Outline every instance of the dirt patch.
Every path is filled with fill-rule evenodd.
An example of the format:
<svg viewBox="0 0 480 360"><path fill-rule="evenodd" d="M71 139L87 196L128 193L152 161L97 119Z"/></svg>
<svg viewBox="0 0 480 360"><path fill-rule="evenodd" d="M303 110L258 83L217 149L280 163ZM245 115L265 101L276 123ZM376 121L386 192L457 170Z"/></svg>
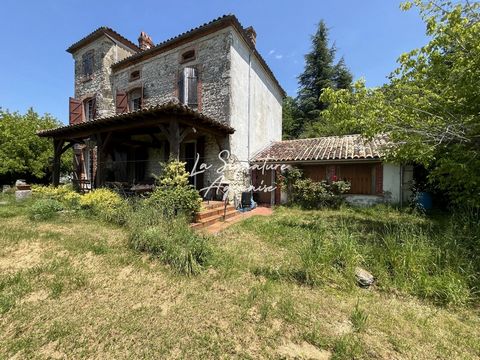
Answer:
<svg viewBox="0 0 480 360"><path fill-rule="evenodd" d="M39 290L28 295L22 299L21 303L34 303L40 301L46 300L48 297L48 292L44 290Z"/></svg>
<svg viewBox="0 0 480 360"><path fill-rule="evenodd" d="M6 248L0 255L0 271L5 272L13 271L13 272L34 267L40 264L42 260L42 256L45 250L40 242L23 242L16 247Z"/></svg>
<svg viewBox="0 0 480 360"><path fill-rule="evenodd" d="M331 353L325 350L321 350L310 344L304 341L302 344L297 344L290 342L281 346L277 351L280 356L287 359L304 359L323 360L327 360L331 358Z"/></svg>

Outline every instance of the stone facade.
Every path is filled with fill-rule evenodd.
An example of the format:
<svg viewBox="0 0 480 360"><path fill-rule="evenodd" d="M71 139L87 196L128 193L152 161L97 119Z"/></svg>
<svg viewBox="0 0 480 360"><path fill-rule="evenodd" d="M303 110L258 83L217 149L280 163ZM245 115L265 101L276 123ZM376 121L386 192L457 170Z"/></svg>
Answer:
<svg viewBox="0 0 480 360"><path fill-rule="evenodd" d="M199 110L206 115L223 122L230 123L230 84L229 80L230 74L230 66L229 55L231 43L231 30L227 29L161 54L142 62L121 70L113 75L113 87L119 91L127 91L143 86L144 96L144 104L148 106L161 104L178 98L178 78L181 70L187 66L197 67L199 75L199 86L200 99ZM195 57L191 62L181 62L181 55L189 50L195 50ZM140 79L133 81L129 81L131 72L140 70Z"/></svg>
<svg viewBox="0 0 480 360"><path fill-rule="evenodd" d="M178 84L180 75L185 67L194 67L198 75L197 91L198 95L198 111L216 120L231 125L235 130L234 134L220 139L210 134L205 134L205 162L213 166L204 173L204 184L208 186L219 179L218 171L224 164L218 157L220 150L229 150L231 155L228 166L223 174L225 180L231 187L231 196L240 194L250 183L248 168L250 156L274 140L281 140L283 91L255 53L250 50L249 45L238 31L233 26L228 26L163 51L154 56L132 62L126 67L112 65L134 54L133 50L104 35L73 52L75 63L75 99L81 101L94 97L96 101L96 118L115 115L116 93L128 93L136 89L142 89L142 107L164 104L169 101L178 101L179 95ZM94 50L94 72L87 79L83 74L82 60L84 53ZM150 148L148 172L155 172L159 168L154 164L164 155L160 152ZM193 50L195 55L185 60L184 55ZM140 74L133 78L132 73Z"/></svg>
<svg viewBox="0 0 480 360"><path fill-rule="evenodd" d="M83 100L94 97L96 100L96 107L97 117L112 116L115 112L111 65L133 54L133 51L119 44L104 36L94 41L87 46L78 50L73 54L75 73L75 85L74 97L79 100ZM83 76L83 55L92 50L94 55L93 68L93 74L89 76Z"/></svg>

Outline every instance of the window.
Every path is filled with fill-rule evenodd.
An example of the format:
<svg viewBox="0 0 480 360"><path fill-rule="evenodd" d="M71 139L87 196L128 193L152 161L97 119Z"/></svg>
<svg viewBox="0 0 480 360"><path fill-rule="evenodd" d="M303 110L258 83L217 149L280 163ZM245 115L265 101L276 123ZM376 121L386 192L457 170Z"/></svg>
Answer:
<svg viewBox="0 0 480 360"><path fill-rule="evenodd" d="M83 75L86 76L90 76L93 74L94 66L94 52L95 51L91 50L87 52L82 56Z"/></svg>
<svg viewBox="0 0 480 360"><path fill-rule="evenodd" d="M187 62L195 59L195 50L191 50L184 52L181 57L181 61L183 62Z"/></svg>
<svg viewBox="0 0 480 360"><path fill-rule="evenodd" d="M132 72L131 71L129 81L134 81L139 79L140 77L140 70L137 70Z"/></svg>
<svg viewBox="0 0 480 360"><path fill-rule="evenodd" d="M142 106L142 89L140 88L136 88L130 92L128 96L129 100L129 110L132 111L140 110Z"/></svg>
<svg viewBox="0 0 480 360"><path fill-rule="evenodd" d="M85 121L90 121L94 119L95 117L95 98L91 98L84 101L84 109Z"/></svg>
<svg viewBox="0 0 480 360"><path fill-rule="evenodd" d="M198 96L197 92L198 82L198 73L196 69L197 68L189 67L184 68L179 77L178 90L179 100L180 102L193 108L197 108L198 104Z"/></svg>

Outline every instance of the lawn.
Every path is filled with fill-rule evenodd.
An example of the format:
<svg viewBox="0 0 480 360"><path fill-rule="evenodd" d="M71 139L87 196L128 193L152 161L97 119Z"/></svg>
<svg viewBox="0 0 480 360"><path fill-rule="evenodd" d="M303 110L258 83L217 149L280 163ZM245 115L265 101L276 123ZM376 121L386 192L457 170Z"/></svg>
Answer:
<svg viewBox="0 0 480 360"><path fill-rule="evenodd" d="M0 207L0 358L178 358L243 358L382 359L472 359L480 357L480 325L478 301L465 293L465 281L451 264L469 267L464 255L436 252L432 233L446 231L442 221L385 208L358 210L349 209L314 211L280 208L270 217L253 217L231 227L218 236L209 239L213 252L207 267L196 276L179 275L157 259L131 249L124 228L68 212L46 221L30 221L26 214L29 203L16 204L7 196ZM353 273L355 264L364 266L377 277L377 284L368 290L356 287ZM394 234L411 235L413 240L399 247ZM430 256L440 259L435 270L428 267Z"/></svg>

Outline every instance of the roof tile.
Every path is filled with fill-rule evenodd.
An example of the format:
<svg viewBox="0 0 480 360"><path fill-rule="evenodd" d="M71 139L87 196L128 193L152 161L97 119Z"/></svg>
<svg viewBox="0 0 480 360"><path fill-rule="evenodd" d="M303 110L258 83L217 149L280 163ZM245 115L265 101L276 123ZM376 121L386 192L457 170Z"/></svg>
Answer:
<svg viewBox="0 0 480 360"><path fill-rule="evenodd" d="M336 160L363 159L380 159L383 155L383 150L388 144L388 140L385 134L368 141L358 134L354 135L321 137L317 138L290 140L280 141L274 142L267 147L256 154L253 159L254 162L272 161L276 162L285 161L313 161Z"/></svg>

